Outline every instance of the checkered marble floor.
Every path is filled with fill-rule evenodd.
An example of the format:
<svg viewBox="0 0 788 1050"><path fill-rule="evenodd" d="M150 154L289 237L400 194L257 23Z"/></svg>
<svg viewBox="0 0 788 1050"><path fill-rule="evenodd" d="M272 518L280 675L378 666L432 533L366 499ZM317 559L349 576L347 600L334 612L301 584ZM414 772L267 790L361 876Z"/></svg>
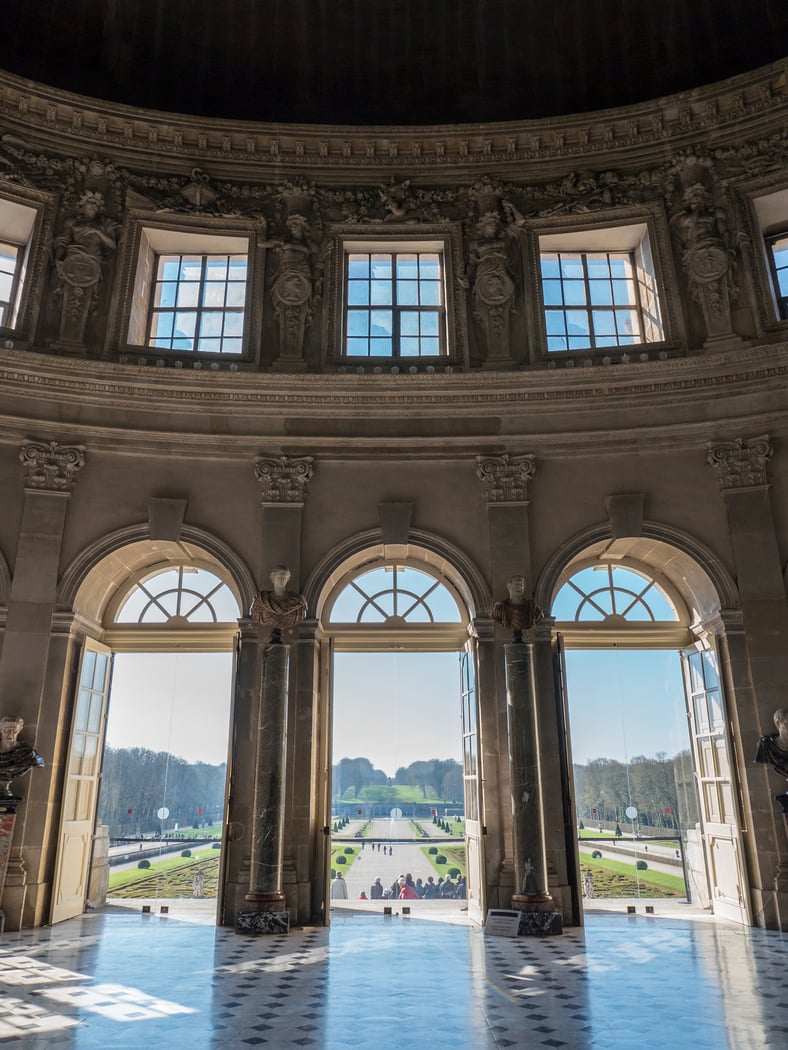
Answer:
<svg viewBox="0 0 788 1050"><path fill-rule="evenodd" d="M319 1050L474 1050L497 1047L639 1050L755 1050L788 1047L788 999L783 992L787 958L784 935L709 921L601 913L588 915L586 927L547 939L488 937L477 927L378 914L338 913L331 927L296 930L286 936L250 937L210 925L210 916L187 911L144 916L130 909L107 909L47 929L0 936L0 1047L134 1050L157 1046L201 1050L303 1047Z"/></svg>

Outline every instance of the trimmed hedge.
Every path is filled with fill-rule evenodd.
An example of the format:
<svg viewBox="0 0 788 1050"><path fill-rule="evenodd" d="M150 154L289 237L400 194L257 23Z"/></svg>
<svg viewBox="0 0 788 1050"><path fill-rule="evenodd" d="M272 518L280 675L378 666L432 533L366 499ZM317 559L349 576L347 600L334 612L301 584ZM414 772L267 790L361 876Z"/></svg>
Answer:
<svg viewBox="0 0 788 1050"><path fill-rule="evenodd" d="M592 853L592 857L596 859L601 859L602 855L601 851L595 849Z"/></svg>
<svg viewBox="0 0 788 1050"><path fill-rule="evenodd" d="M434 846L430 846L427 852L431 855L436 855L438 852L438 848Z"/></svg>
<svg viewBox="0 0 788 1050"><path fill-rule="evenodd" d="M151 862L146 859L141 859L137 864L137 869L149 869L151 866Z"/></svg>
<svg viewBox="0 0 788 1050"><path fill-rule="evenodd" d="M181 857L186 858L191 857L192 854L190 849L184 849L180 854Z"/></svg>
<svg viewBox="0 0 788 1050"><path fill-rule="evenodd" d="M457 878L461 873L460 869L456 868L457 867L453 867L448 870L448 875L453 878Z"/></svg>
<svg viewBox="0 0 788 1050"><path fill-rule="evenodd" d="M347 859L344 855L340 855L335 858L335 863L338 865L347 865Z"/></svg>
<svg viewBox="0 0 788 1050"><path fill-rule="evenodd" d="M441 865L446 864L447 860L446 856L440 854L435 857L435 863Z"/></svg>
<svg viewBox="0 0 788 1050"><path fill-rule="evenodd" d="M355 850L351 847L345 847L344 850L344 854L349 855L353 855Z"/></svg>
<svg viewBox="0 0 788 1050"><path fill-rule="evenodd" d="M636 870L647 870L648 866L647 862L643 860L638 860L636 863Z"/></svg>

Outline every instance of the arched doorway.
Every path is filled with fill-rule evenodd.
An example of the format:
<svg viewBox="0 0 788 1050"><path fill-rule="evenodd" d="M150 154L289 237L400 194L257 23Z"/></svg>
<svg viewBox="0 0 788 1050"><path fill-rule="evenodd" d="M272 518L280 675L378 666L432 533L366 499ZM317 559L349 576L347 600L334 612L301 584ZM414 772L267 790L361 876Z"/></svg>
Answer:
<svg viewBox="0 0 788 1050"><path fill-rule="evenodd" d="M243 598L237 577L205 546L184 542L138 540L81 556L82 577L77 564L64 576L64 593L70 589L75 614L70 627L74 687L62 805L57 840L50 921L57 922L81 913L88 903L100 903L106 896L111 829L98 822L101 778L113 684L113 669L123 668L131 692L128 719L141 721L150 729L136 738L146 751L170 754L172 741L194 736L193 725L215 706L224 712L219 733L229 733L234 653ZM209 695L204 683L196 683L194 701L184 718L162 726L163 713L143 700L168 672L176 678L175 661L180 667L223 654L223 666L213 684L214 694ZM115 834L138 839L143 849L151 802L140 788L113 806L126 805L127 826L116 820ZM156 807L159 839L178 831L187 807L193 827L202 804L179 801L171 814L164 798ZM175 755L162 774L174 799L175 764L188 764ZM224 825L224 782L220 800L211 800L216 827ZM141 670L141 654L146 654L148 670ZM226 745L222 765L229 763ZM220 903L223 879L218 877Z"/></svg>
<svg viewBox="0 0 788 1050"><path fill-rule="evenodd" d="M722 917L749 924L751 917L723 672L724 641L719 594L708 573L694 557L660 539L605 539L576 550L553 579L551 609L556 625L558 657L569 700L571 751L585 718L585 738L596 735L598 755L585 747L581 762L574 756L574 817L582 837L598 838L599 865L606 868L616 849L606 849L605 836L615 834L644 873L649 866L668 875L671 862L678 867L690 900ZM676 858L669 857L674 844L679 847ZM644 837L654 836L650 847Z"/></svg>
<svg viewBox="0 0 788 1050"><path fill-rule="evenodd" d="M330 574L320 595L319 610L324 639L324 682L331 699L325 710L327 747L324 809L326 824L336 831L338 822L360 836L390 820L392 828L409 824L430 848L433 834L446 834L446 848L433 850L450 871L452 864L451 847L462 826L463 874L469 916L479 922L484 910L484 859L482 847L482 811L476 645L472 636L473 605L468 586L449 563L428 550L412 546L394 553L381 548L357 552ZM425 781L421 786L425 801L419 805L412 799L403 807L395 800L391 782L374 790L355 791L356 805L349 808L342 792L335 792L331 774L338 756L333 747L334 712L342 686L345 662L371 655L397 654L403 659L421 657L432 664L442 660L440 673L450 680L455 702L454 726L446 731L456 734L458 793L442 790L446 783ZM371 731L394 733L396 712L388 720L379 716L371 720ZM429 698L425 693L419 718L422 725L431 718ZM326 849L322 864L327 878L330 873L332 850ZM346 822L351 815L356 818L350 826ZM439 878L440 867L430 877ZM437 775L428 769L423 776Z"/></svg>

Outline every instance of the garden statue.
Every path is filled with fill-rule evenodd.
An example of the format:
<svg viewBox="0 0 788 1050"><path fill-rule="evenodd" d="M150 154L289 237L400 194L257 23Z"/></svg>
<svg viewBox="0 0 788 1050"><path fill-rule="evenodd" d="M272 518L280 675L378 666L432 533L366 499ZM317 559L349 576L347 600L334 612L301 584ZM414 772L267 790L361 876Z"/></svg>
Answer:
<svg viewBox="0 0 788 1050"><path fill-rule="evenodd" d="M513 631L513 641L522 642L522 631L531 629L543 620L544 616L543 612L533 601L525 596L526 581L522 575L515 575L507 582L508 598L495 604L492 611L492 620Z"/></svg>
<svg viewBox="0 0 788 1050"><path fill-rule="evenodd" d="M290 570L284 566L276 566L269 575L273 587L273 591L262 591L254 601L250 611L251 617L264 625L272 628L272 643L281 643L281 630L292 629L304 620L307 610L306 601L302 595L287 590L287 584L291 575Z"/></svg>
<svg viewBox="0 0 788 1050"><path fill-rule="evenodd" d="M758 743L755 758L756 763L768 764L780 775L788 779L788 709L780 709L774 712L774 723L778 732L762 735Z"/></svg>
<svg viewBox="0 0 788 1050"><path fill-rule="evenodd" d="M10 782L19 778L36 766L41 767L45 764L43 759L31 746L18 741L18 737L24 725L23 719L5 716L0 721L0 800L15 798L10 790Z"/></svg>

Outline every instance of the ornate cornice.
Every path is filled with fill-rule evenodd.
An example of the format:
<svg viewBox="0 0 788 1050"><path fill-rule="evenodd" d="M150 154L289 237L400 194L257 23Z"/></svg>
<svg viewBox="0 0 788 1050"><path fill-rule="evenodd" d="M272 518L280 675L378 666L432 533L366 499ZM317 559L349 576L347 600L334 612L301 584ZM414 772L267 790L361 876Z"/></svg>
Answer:
<svg viewBox="0 0 788 1050"><path fill-rule="evenodd" d="M38 442L29 442L23 445L19 455L25 471L25 489L69 494L75 486L76 474L85 464L84 447L61 445L53 441L48 443Z"/></svg>
<svg viewBox="0 0 788 1050"><path fill-rule="evenodd" d="M499 456L477 457L477 475L482 482L485 497L490 504L520 504L529 502L529 483L535 475L535 457L531 455L522 455L512 456L505 454Z"/></svg>
<svg viewBox="0 0 788 1050"><path fill-rule="evenodd" d="M773 453L773 449L768 434L749 439L737 439L709 444L707 461L715 471L722 491L751 487L760 487L768 484L767 471L767 464Z"/></svg>
<svg viewBox="0 0 788 1050"><path fill-rule="evenodd" d="M314 473L312 457L300 457L294 458L283 456L277 458L263 458L258 460L255 469L255 474L262 486L262 506L283 504L302 506L306 495L306 485Z"/></svg>
<svg viewBox="0 0 788 1050"><path fill-rule="evenodd" d="M124 154L172 156L190 166L208 161L275 171L336 168L419 170L558 161L565 167L567 159L574 157L585 166L590 155L612 155L638 148L663 152L666 142L679 143L740 130L741 124L776 117L786 101L786 62L778 62L721 82L634 106L547 119L479 125L450 125L410 128L389 128L262 124L191 117L112 104L50 88L0 71L0 113L7 121L49 138L56 136L82 150L118 151Z"/></svg>

